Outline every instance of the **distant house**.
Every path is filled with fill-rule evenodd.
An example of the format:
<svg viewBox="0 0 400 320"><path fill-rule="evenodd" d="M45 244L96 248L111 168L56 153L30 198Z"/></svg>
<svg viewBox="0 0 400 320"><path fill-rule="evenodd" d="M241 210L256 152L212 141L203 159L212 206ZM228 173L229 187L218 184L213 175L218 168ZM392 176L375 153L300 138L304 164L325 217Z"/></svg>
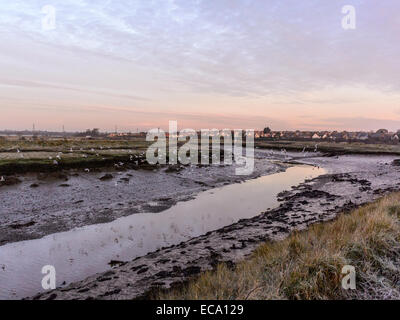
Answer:
<svg viewBox="0 0 400 320"><path fill-rule="evenodd" d="M281 133L279 132L273 132L272 135L273 138L275 138L279 139L281 135Z"/></svg>
<svg viewBox="0 0 400 320"><path fill-rule="evenodd" d="M378 134L384 135L388 134L388 130L386 129L380 129L375 132Z"/></svg>
<svg viewBox="0 0 400 320"><path fill-rule="evenodd" d="M377 140L383 136L379 133L370 133L369 137L374 140Z"/></svg>
<svg viewBox="0 0 400 320"><path fill-rule="evenodd" d="M306 139L312 139L313 133L307 132L302 132L301 138Z"/></svg>
<svg viewBox="0 0 400 320"><path fill-rule="evenodd" d="M373 133L373 132L369 134L370 140L377 142L389 142L393 140L391 140L392 134L389 134L388 130L384 129L380 129Z"/></svg>
<svg viewBox="0 0 400 320"><path fill-rule="evenodd" d="M296 136L294 132L290 131L286 131L282 133L282 137L286 139L292 139L296 138Z"/></svg>
<svg viewBox="0 0 400 320"><path fill-rule="evenodd" d="M330 133L326 131L327 132L323 132L322 135L322 139L326 140L330 138Z"/></svg>
<svg viewBox="0 0 400 320"><path fill-rule="evenodd" d="M322 140L336 142L357 142L355 141L374 143L400 144L400 129L396 133L390 132L386 129L380 129L375 132L373 131L368 132L354 131L349 132L345 131L340 132L336 131L298 131L300 130L292 131L272 131L268 133L265 133L261 130L254 130L254 138L267 138L275 140L287 140L310 141Z"/></svg>
<svg viewBox="0 0 400 320"><path fill-rule="evenodd" d="M364 132L361 132L357 133L357 140L365 141L368 140L369 136L368 133Z"/></svg>
<svg viewBox="0 0 400 320"><path fill-rule="evenodd" d="M349 139L354 140L358 139L357 138L357 133L355 132L348 132L348 135Z"/></svg>

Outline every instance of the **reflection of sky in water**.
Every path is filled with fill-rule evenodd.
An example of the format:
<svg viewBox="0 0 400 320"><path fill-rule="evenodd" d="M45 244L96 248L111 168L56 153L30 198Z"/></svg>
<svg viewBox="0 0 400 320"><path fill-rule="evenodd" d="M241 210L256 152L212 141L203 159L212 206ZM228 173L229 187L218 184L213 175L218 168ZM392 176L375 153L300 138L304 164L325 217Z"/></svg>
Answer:
<svg viewBox="0 0 400 320"><path fill-rule="evenodd" d="M252 217L269 208L277 206L276 194L307 179L323 174L325 170L306 166L296 166L288 169L287 171L236 184L226 186L201 193L193 200L180 203L161 213L144 213L121 218L109 223L89 226L47 236L41 239L13 243L0 247L0 298L21 297L32 295L41 290L41 270L44 265L54 265L57 273L57 285L61 285L64 281L69 282L80 280L87 276L107 270L110 260L129 260L165 246L173 245L208 232L236 222L240 219Z"/></svg>

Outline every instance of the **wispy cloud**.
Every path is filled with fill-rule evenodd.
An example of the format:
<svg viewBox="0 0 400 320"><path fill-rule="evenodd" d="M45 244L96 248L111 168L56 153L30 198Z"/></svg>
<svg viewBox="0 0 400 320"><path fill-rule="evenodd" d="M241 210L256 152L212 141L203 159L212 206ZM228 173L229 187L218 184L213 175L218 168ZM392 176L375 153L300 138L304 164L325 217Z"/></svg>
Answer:
<svg viewBox="0 0 400 320"><path fill-rule="evenodd" d="M2 3L0 14L0 40L6 48L0 54L0 67L9 85L52 90L81 92L84 100L85 94L102 95L106 98L119 98L129 100L150 99L157 111L164 102L191 105L196 103L198 109L213 109L210 105L198 106L198 96L208 100L226 99L220 107L226 112L239 98L259 99L259 105L278 105L282 103L297 105L336 105L344 111L353 103L365 101L365 97L345 93L340 96L326 94L326 90L360 87L370 91L400 95L400 65L398 61L400 50L398 35L400 24L398 17L400 1L352 0L357 10L357 30L347 31L341 28L342 8L348 1L251 0L236 1L228 0L179 0L127 1L89 0L49 1L57 10L56 30L47 31L41 30L41 7L50 3L44 0L15 0ZM86 68L98 56L98 69L105 68L100 61L109 62L109 78L100 77L97 68ZM82 75L91 85L71 84L71 68L83 71L75 75L78 81ZM9 61L18 66L24 66L31 76L28 80L22 72L15 77ZM59 53L74 58L63 60ZM392 109L393 105L386 104L383 108ZM288 121L281 117L279 123ZM32 49L32 42L39 48ZM111 83L115 88L106 88Z"/></svg>
<svg viewBox="0 0 400 320"><path fill-rule="evenodd" d="M0 79L0 86L7 86L28 88L32 88L51 89L73 91L93 94L102 95L113 97L127 99L145 101L149 101L150 99L132 95L126 94L121 93L121 94L112 93L107 91L107 89L98 89L96 90L79 87L68 86L60 84L31 81L22 80L4 79Z"/></svg>

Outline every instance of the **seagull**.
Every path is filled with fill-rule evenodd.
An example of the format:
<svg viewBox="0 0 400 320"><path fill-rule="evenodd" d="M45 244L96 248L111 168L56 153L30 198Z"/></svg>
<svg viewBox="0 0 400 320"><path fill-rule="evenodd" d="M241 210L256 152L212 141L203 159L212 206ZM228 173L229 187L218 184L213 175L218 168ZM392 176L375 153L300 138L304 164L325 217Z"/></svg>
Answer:
<svg viewBox="0 0 400 320"><path fill-rule="evenodd" d="M21 150L17 149L17 153L20 153L20 151Z"/></svg>
<svg viewBox="0 0 400 320"><path fill-rule="evenodd" d="M0 182L4 182L5 180L4 176L1 176L0 181Z"/></svg>
<svg viewBox="0 0 400 320"><path fill-rule="evenodd" d="M58 165L58 164L57 160L54 160L53 163L54 165Z"/></svg>
<svg viewBox="0 0 400 320"><path fill-rule="evenodd" d="M83 170L86 172L90 172L90 169L86 168Z"/></svg>

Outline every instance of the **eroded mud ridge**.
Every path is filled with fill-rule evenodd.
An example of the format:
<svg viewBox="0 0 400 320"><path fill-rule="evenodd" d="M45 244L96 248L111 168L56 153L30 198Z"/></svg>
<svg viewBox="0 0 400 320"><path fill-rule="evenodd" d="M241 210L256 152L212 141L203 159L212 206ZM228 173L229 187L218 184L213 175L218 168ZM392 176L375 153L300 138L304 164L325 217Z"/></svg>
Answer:
<svg viewBox="0 0 400 320"><path fill-rule="evenodd" d="M300 162L322 166L330 173L301 184L279 195L281 203L279 207L265 212L253 218L244 220L171 247L161 249L129 262L113 261L111 270L101 274L97 274L86 279L56 290L35 296L34 299L132 299L148 297L153 289L170 287L184 282L203 271L213 269L218 263L223 262L232 266L253 252L255 248L265 241L281 240L294 230L301 230L313 223L335 219L338 213L347 211L361 204L372 201L385 193L400 189L400 168L392 165L394 158L389 156L383 157L339 156L341 157L324 157L304 158ZM294 157L298 162L300 157Z"/></svg>

